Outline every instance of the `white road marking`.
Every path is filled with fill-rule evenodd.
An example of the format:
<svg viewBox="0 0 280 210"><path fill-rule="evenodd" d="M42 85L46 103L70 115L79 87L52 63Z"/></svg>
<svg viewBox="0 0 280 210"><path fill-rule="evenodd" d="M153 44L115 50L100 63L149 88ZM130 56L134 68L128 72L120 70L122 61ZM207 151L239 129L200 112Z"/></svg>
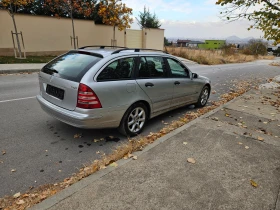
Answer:
<svg viewBox="0 0 280 210"><path fill-rule="evenodd" d="M24 100L34 98L37 96L34 96L30 97L21 98L6 100L0 101L0 103L10 102L13 101Z"/></svg>

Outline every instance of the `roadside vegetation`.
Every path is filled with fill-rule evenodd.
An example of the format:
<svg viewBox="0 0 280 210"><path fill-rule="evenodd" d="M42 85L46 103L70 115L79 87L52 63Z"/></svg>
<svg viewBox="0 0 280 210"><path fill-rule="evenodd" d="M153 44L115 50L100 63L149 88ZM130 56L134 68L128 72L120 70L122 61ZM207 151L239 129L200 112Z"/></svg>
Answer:
<svg viewBox="0 0 280 210"><path fill-rule="evenodd" d="M0 56L0 64L11 64L28 63L46 63L55 58L57 56L29 56L25 59L18 59L13 56Z"/></svg>
<svg viewBox="0 0 280 210"><path fill-rule="evenodd" d="M166 47L167 52L173 55L191 60L200 64L209 65L221 64L234 63L239 63L250 62L256 60L264 59L269 60L273 60L275 56L267 55L267 51L266 44L258 40L251 40L248 44L241 49L237 49L234 45L226 45L221 49L215 50L193 49L195 48L178 47L170 46Z"/></svg>

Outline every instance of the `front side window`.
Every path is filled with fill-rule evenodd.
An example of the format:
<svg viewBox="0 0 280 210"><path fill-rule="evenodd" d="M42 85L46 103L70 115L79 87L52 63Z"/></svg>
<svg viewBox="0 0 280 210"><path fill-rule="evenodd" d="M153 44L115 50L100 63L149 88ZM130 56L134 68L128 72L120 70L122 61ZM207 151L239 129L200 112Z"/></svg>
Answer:
<svg viewBox="0 0 280 210"><path fill-rule="evenodd" d="M161 78L166 77L166 70L163 58L161 57L152 57L148 56L146 57L141 57L140 61L139 68L138 78Z"/></svg>
<svg viewBox="0 0 280 210"><path fill-rule="evenodd" d="M179 78L189 78L189 73L188 69L184 66L178 61L168 58L167 61L169 65L171 71L172 77Z"/></svg>
<svg viewBox="0 0 280 210"><path fill-rule="evenodd" d="M135 58L122 58L111 63L103 69L101 73L98 75L97 80L98 81L104 81L123 80L127 80L132 78L132 75L135 63Z"/></svg>

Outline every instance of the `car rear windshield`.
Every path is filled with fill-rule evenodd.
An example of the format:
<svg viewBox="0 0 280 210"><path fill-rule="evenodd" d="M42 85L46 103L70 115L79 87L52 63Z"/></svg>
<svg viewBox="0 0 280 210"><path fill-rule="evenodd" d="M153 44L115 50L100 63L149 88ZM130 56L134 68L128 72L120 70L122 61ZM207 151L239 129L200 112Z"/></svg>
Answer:
<svg viewBox="0 0 280 210"><path fill-rule="evenodd" d="M58 77L69 80L77 82L80 82L82 78L89 69L99 61L103 58L100 58L100 57L86 53L87 52L69 52L65 54L56 58L49 63L43 67L42 72L52 75L58 76Z"/></svg>

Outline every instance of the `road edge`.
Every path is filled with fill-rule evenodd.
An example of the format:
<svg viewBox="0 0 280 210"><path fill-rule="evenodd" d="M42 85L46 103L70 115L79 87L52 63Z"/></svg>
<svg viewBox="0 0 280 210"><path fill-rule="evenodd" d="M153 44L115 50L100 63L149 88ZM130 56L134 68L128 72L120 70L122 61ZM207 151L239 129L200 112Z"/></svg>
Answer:
<svg viewBox="0 0 280 210"><path fill-rule="evenodd" d="M133 160L134 159L128 159L126 160L122 159L115 162L118 164L118 167L108 167L105 169L98 171L91 175L64 189L58 193L35 205L29 208L31 210L45 210L50 208L61 201L74 194L78 191L82 189L108 174ZM138 156L138 157L142 155L158 145L166 141L176 135L180 133L191 126L200 121L204 118L206 118L222 109L235 101L244 95L250 92L251 90L247 92L222 105L211 111L203 115L184 125L174 130L150 144L145 147L142 151L135 152L134 154Z"/></svg>
<svg viewBox="0 0 280 210"><path fill-rule="evenodd" d="M0 75L3 74L11 74L26 73L33 73L38 72L41 70L39 69L16 69L12 70L0 70Z"/></svg>

